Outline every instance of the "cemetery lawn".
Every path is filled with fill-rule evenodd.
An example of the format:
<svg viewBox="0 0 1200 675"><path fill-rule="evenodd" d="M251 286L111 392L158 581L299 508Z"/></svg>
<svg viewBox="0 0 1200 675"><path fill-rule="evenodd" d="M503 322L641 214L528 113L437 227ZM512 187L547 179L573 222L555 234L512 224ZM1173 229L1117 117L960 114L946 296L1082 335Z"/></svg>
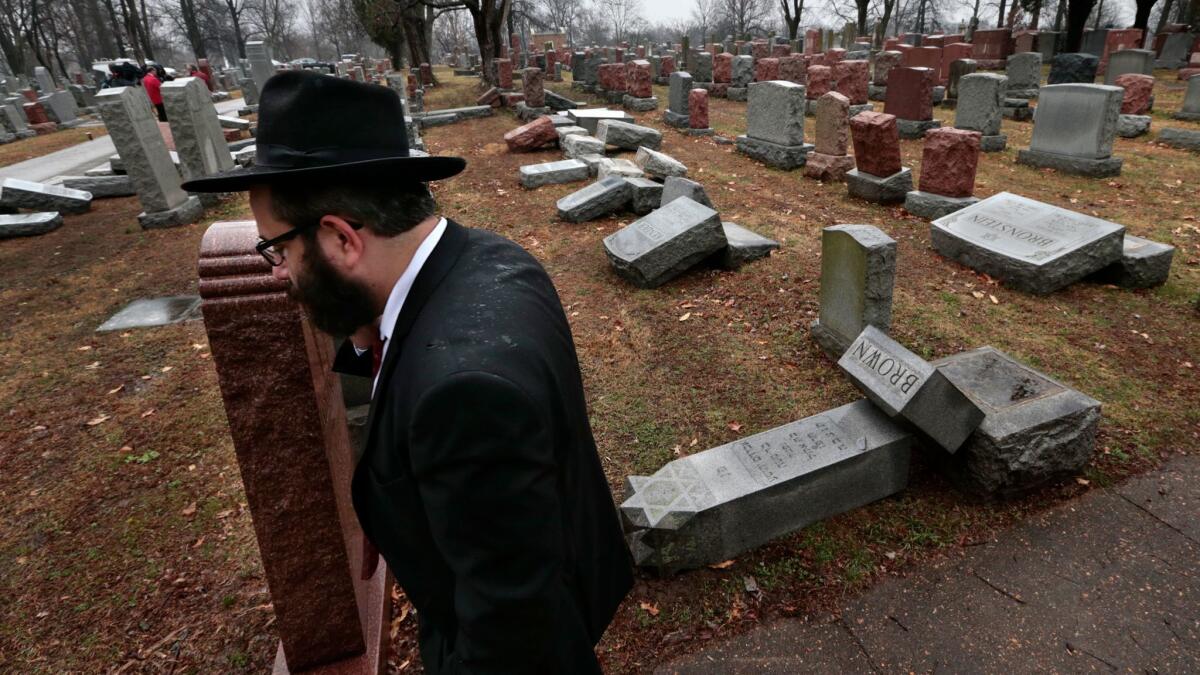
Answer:
<svg viewBox="0 0 1200 675"><path fill-rule="evenodd" d="M1200 155L1118 138L1115 152L1126 159L1122 177L1102 180L1075 178L1015 165L1016 148L1028 146L1031 123L1004 122L1010 150L981 158L977 196L1005 190L1121 223L1133 233L1177 246L1168 284L1145 292L1081 283L1043 298L1014 292L931 251L928 224L894 209L849 200L843 184L822 184L757 164L724 145L667 130L658 112L635 115L665 133L663 151L686 163L726 219L781 241L783 250L738 272L698 269L656 290L637 290L611 273L599 242L633 216L570 224L557 221L553 202L584 184L524 190L516 183L519 165L561 158L555 149L519 156L508 153L500 136L518 124L509 113L432 129L424 135L432 153L466 156L467 172L434 188L446 216L508 236L539 257L556 283L574 331L600 455L618 501L628 474L650 474L667 461L851 402L860 396L807 336L818 307L820 228L839 223L874 223L899 242L892 337L926 359L992 345L1105 403L1096 457L1084 474L1016 500L984 505L961 495L915 454L909 489L896 496L810 527L721 565L662 580L642 574L598 649L607 672L637 672L778 616L821 617L884 576L901 575L996 537L1029 514L1152 468L1174 454L1194 452L1200 435L1200 316L1191 305L1200 293ZM270 602L201 322L98 335L96 326L136 298L195 293L199 239L210 221L249 217L245 198L238 196L196 226L145 232L136 225L137 199L98 200L89 214L67 217L63 228L41 237L0 242L0 489L0 672L263 672L276 654ZM428 109L470 105L478 94L472 81L438 68L441 85L425 96ZM394 665L403 673L417 670L414 618L400 599ZM1168 119L1182 100L1182 83L1159 75L1154 127L1190 125ZM729 138L744 131L745 104L712 99L712 125ZM906 162L919 176L920 142L902 141ZM576 99L568 84L548 84Z"/></svg>
<svg viewBox="0 0 1200 675"><path fill-rule="evenodd" d="M0 167L7 166L47 154L88 141L88 134L91 133L93 139L108 135L107 127L100 126L82 127L60 130L49 134L18 140L8 144L0 145Z"/></svg>

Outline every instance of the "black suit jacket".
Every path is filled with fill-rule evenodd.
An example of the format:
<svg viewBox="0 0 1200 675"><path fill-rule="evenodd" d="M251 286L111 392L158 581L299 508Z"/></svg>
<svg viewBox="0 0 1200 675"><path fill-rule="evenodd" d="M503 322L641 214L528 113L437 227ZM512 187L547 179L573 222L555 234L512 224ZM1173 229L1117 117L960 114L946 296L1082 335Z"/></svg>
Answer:
<svg viewBox="0 0 1200 675"><path fill-rule="evenodd" d="M632 566L591 432L572 335L553 284L537 261L515 243L493 234L451 223L414 282L392 332L371 408L366 449L353 478L352 494L363 530L376 545L419 614L422 658L431 673L599 673L593 649L632 583Z"/></svg>

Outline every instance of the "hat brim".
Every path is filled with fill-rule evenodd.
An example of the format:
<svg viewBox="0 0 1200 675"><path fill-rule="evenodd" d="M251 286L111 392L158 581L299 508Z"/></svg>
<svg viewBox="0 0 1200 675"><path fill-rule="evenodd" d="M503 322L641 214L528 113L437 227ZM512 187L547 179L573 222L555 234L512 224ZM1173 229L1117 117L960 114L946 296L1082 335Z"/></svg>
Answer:
<svg viewBox="0 0 1200 675"><path fill-rule="evenodd" d="M425 157L396 157L366 160L311 167L285 168L255 165L245 168L237 168L184 182L181 187L188 192L230 192L245 191L254 186L274 183L287 179L318 179L324 177L344 178L364 172L369 172L381 179L426 182L445 179L456 175L465 169L466 163L463 158L446 156L429 156Z"/></svg>

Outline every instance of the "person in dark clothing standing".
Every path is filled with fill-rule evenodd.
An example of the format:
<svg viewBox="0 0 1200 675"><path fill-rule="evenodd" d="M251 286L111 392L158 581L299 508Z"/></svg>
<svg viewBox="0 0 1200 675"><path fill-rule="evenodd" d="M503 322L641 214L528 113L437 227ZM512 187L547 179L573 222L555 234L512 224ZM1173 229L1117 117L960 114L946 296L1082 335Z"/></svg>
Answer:
<svg viewBox="0 0 1200 675"><path fill-rule="evenodd" d="M594 648L632 584L632 565L592 434L571 331L555 288L542 266L515 242L441 218L426 183L451 177L466 167L460 157L410 156L399 95L387 88L303 71L289 71L273 76L261 91L255 166L185 182L190 192L248 191L261 238L257 248L318 328L337 336L377 332L375 355L356 348L377 364L366 443L352 480L352 497L363 531L380 552L419 614L421 659L429 673L599 673Z"/></svg>

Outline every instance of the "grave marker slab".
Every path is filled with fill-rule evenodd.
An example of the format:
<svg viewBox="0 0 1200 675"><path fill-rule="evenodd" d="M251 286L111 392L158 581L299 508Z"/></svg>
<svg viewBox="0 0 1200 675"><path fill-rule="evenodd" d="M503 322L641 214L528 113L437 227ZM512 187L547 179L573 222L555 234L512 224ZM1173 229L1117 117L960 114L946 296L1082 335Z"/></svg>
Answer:
<svg viewBox="0 0 1200 675"><path fill-rule="evenodd" d="M625 208L631 198L631 188L624 178L614 176L602 179L558 200L557 209L560 218L569 222L582 222L605 216Z"/></svg>
<svg viewBox="0 0 1200 675"><path fill-rule="evenodd" d="M86 192L91 194L93 199L132 196L136 194L131 181L127 175L107 175L103 176L64 176L61 183L64 188Z"/></svg>
<svg viewBox="0 0 1200 675"><path fill-rule="evenodd" d="M889 417L907 421L946 451L954 454L983 420L984 412L931 365L873 326L867 325L837 364L856 387Z"/></svg>
<svg viewBox="0 0 1200 675"><path fill-rule="evenodd" d="M837 225L823 228L822 241L819 319L810 325L814 338L829 357L836 362L867 325L872 325L886 333L890 326L897 242L872 225Z"/></svg>
<svg viewBox="0 0 1200 675"><path fill-rule="evenodd" d="M976 270L990 275L1019 290L1036 294L1048 294L1066 286L1121 259L1124 229L1121 225L1005 192L1001 192L962 210L934 221L931 226L932 245L937 252Z"/></svg>
<svg viewBox="0 0 1200 675"><path fill-rule="evenodd" d="M1118 260L1087 278L1089 281L1111 284L1124 288L1134 289L1149 288L1161 285L1167 281L1175 247L1168 244L1153 241L1125 233L1123 241L1122 257Z"/></svg>
<svg viewBox="0 0 1200 675"><path fill-rule="evenodd" d="M1122 159L1111 156L1124 92L1120 87L1088 84L1062 84L1047 86L1041 89L1030 148L1018 152L1018 163L1043 168L1054 168L1063 172L1094 177L1120 175Z"/></svg>
<svg viewBox="0 0 1200 675"><path fill-rule="evenodd" d="M643 288L655 288L669 281L726 246L726 241L719 217L716 211L687 197L681 197L664 204L658 209L605 238L603 243L607 257L618 275Z"/></svg>
<svg viewBox="0 0 1200 675"><path fill-rule="evenodd" d="M986 497L994 497L1020 494L1054 479L1076 474L1084 468L1094 453L1095 437L1101 414L1101 403L1020 363L991 346L936 360L932 364L952 383L984 411L984 420L956 454L939 456L941 467L963 490Z"/></svg>
<svg viewBox="0 0 1200 675"><path fill-rule="evenodd" d="M38 211L56 211L63 214L78 214L87 212L90 208L92 197L90 193L78 190L70 189L57 185L50 185L11 178L5 178L0 184L0 207Z"/></svg>
<svg viewBox="0 0 1200 675"><path fill-rule="evenodd" d="M208 89L201 78L185 77L162 83L161 91L175 147L180 159L180 166L185 180L192 180L233 168L234 164ZM199 199L207 205L213 205L220 201L217 193L203 193Z"/></svg>
<svg viewBox="0 0 1200 675"><path fill-rule="evenodd" d="M1200 75L1194 75L1187 80L1187 87L1183 104L1180 111L1173 115L1174 119L1193 121L1200 121Z"/></svg>
<svg viewBox="0 0 1200 675"><path fill-rule="evenodd" d="M143 327L154 327L172 324L199 317L201 298L197 296L171 296L158 298L143 298L134 301L112 316L97 328L97 332L108 332Z"/></svg>
<svg viewBox="0 0 1200 675"><path fill-rule="evenodd" d="M726 269L735 270L754 260L769 256L771 251L779 249L781 245L776 241L758 234L746 228L731 222L722 222L722 227L728 244L721 254L721 265Z"/></svg>
<svg viewBox="0 0 1200 675"><path fill-rule="evenodd" d="M657 151L662 145L662 133L652 128L615 120L601 120L597 126L596 137L607 145L614 146L618 148L635 151L642 147Z"/></svg>
<svg viewBox="0 0 1200 675"><path fill-rule="evenodd" d="M955 128L976 131L981 134L980 149L984 152L995 152L1004 150L1006 146L1007 136L1000 133L1003 116L1002 112L1008 77L993 73L974 73L962 77L958 83L960 97L956 107Z"/></svg>
<svg viewBox="0 0 1200 675"><path fill-rule="evenodd" d="M1079 83L1092 84L1095 79L1099 65L1099 56L1088 53L1062 53L1055 56L1047 80L1048 85Z"/></svg>
<svg viewBox="0 0 1200 675"><path fill-rule="evenodd" d="M672 461L651 476L629 476L626 481L625 500L619 507L636 564L668 573L724 561L785 534L896 493L907 486L911 439L865 399L721 446Z"/></svg>
<svg viewBox="0 0 1200 675"><path fill-rule="evenodd" d="M670 74L669 83L669 103L668 108L664 113L664 120L672 126L679 128L686 128L689 123L689 108L688 95L692 88L692 76L686 71L676 71Z"/></svg>
<svg viewBox="0 0 1200 675"><path fill-rule="evenodd" d="M813 146L804 142L804 118L807 107L805 86L786 81L755 82L749 86L747 113L747 133L736 138L736 146L738 151L773 167L789 170L803 166Z"/></svg>
<svg viewBox="0 0 1200 675"><path fill-rule="evenodd" d="M632 189L631 204L631 210L638 215L645 215L658 208L661 204L663 184L643 176L625 179Z"/></svg>
<svg viewBox="0 0 1200 675"><path fill-rule="evenodd" d="M35 236L47 233L56 229L63 224L63 216L57 212L42 212L40 213L12 214L0 214L0 239L28 236Z"/></svg>
<svg viewBox="0 0 1200 675"><path fill-rule="evenodd" d="M574 182L588 179L591 175L587 164L576 159L567 159L567 160L522 166L519 170L519 177L522 187L530 189L546 185Z"/></svg>
<svg viewBox="0 0 1200 675"><path fill-rule="evenodd" d="M651 149L645 146L641 146L637 150L635 162L646 174L663 179L671 177L682 177L687 175L688 169L684 164L666 154Z"/></svg>
<svg viewBox="0 0 1200 675"><path fill-rule="evenodd" d="M606 119L629 122L635 122L634 118L624 111L605 108L590 108L584 109L577 108L566 111L567 117L577 125L587 130L589 134L596 135L599 121Z"/></svg>

